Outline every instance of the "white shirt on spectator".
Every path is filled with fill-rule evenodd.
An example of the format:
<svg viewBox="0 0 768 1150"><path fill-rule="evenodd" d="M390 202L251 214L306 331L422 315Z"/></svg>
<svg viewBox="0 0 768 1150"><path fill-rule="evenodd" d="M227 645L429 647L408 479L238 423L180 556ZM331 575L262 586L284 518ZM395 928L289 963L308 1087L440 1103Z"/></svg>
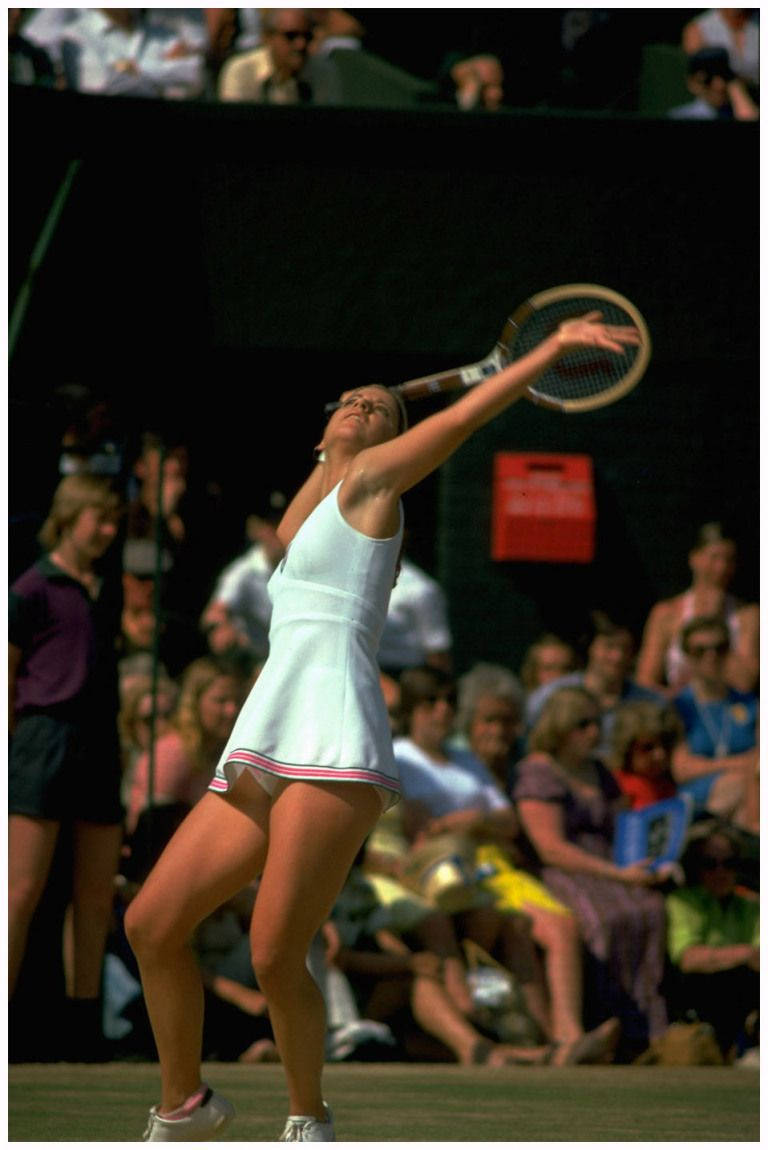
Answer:
<svg viewBox="0 0 768 1150"><path fill-rule="evenodd" d="M487 768L469 751L450 748L451 763L436 763L408 737L399 737L394 740L394 755L399 770L403 797L407 801L423 803L432 818L467 809L479 809L485 812L509 808L510 803Z"/></svg>
<svg viewBox="0 0 768 1150"><path fill-rule="evenodd" d="M242 556L235 560L222 571L210 602L223 604L229 613L232 623L240 627L247 636L254 653L260 657L266 656L268 649L268 636L272 607L267 587L273 568L261 544L255 544Z"/></svg>
<svg viewBox="0 0 768 1150"><path fill-rule="evenodd" d="M438 583L408 559L403 557L396 584L392 591L379 651L379 663L385 669L389 667L398 669L423 665L428 654L450 651L452 644L444 593Z"/></svg>
<svg viewBox="0 0 768 1150"><path fill-rule="evenodd" d="M77 18L63 25L58 48L69 86L79 92L173 98L188 98L198 95L203 88L204 68L202 56L196 52L173 59L167 58L169 52L179 41L179 37L163 28L150 27L140 20L133 29L122 28L97 9L80 9ZM131 61L135 66L135 72L122 71L116 66L123 61Z"/></svg>

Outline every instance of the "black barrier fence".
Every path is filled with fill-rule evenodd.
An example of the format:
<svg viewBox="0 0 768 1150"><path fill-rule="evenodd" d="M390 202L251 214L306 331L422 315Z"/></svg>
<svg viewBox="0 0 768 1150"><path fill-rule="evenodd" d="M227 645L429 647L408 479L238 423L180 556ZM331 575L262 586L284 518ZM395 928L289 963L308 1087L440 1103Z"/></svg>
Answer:
<svg viewBox="0 0 768 1150"><path fill-rule="evenodd" d="M538 629L568 627L591 606L610 607L640 622L652 601L685 585L687 548L696 526L714 517L732 521L741 545L740 591L756 596L758 541L758 128L755 124L674 122L622 116L554 116L533 111L467 115L444 109L273 108L149 102L14 89L9 108L10 301L13 305L41 227L74 159L78 170L28 301L10 369L11 510L19 522L33 522L56 482L60 384L76 381L106 394L129 433L148 426L170 426L190 443L194 470L226 493L216 539L240 530L254 491L296 484L308 465L325 401L352 379L397 381L475 359L489 350L509 309L533 291L573 280L606 283L632 298L647 317L655 355L640 388L615 406L592 415L561 417L521 403L470 442L422 491L407 496L413 557L437 573L448 591L460 670L480 656L515 663ZM588 565L492 561L489 548L491 456L500 450L586 453L595 461L597 557ZM206 540L215 567L216 543Z"/></svg>

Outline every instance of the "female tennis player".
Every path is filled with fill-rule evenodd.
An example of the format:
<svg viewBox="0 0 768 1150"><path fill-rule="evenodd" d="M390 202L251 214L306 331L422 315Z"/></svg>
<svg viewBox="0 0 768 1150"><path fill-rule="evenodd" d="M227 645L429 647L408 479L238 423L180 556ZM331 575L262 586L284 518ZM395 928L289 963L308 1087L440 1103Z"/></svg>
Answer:
<svg viewBox="0 0 768 1150"><path fill-rule="evenodd" d="M393 392L377 384L346 391L325 427L319 461L287 509L278 531L287 553L269 584L273 605L269 659L241 712L209 789L172 839L126 915L126 929L138 959L161 1067L161 1103L151 1110L144 1140L210 1140L233 1117L232 1105L201 1082L200 1056L203 1013L202 981L189 942L198 923L260 874L251 927L253 970L265 996L287 1083L290 1113L281 1141L335 1141L332 1119L322 1095L325 1025L323 999L305 964L309 945L333 906L359 848L385 808L396 801L399 790L387 714L379 684L376 651L395 575L403 528L400 496L442 464L471 434L519 399L546 369L570 351L594 346L620 355L640 338L636 328L601 324L599 311L562 323L527 355L465 393L458 401L406 430L404 413Z"/></svg>

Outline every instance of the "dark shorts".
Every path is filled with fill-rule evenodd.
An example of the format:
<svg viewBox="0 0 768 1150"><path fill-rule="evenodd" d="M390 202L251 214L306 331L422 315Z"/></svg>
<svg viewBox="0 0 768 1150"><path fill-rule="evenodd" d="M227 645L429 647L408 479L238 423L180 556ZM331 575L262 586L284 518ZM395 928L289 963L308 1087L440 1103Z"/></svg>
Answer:
<svg viewBox="0 0 768 1150"><path fill-rule="evenodd" d="M19 718L11 741L9 757L9 813L57 821L72 819L103 825L120 824L125 814L120 799L121 777L120 754L116 726L102 724L96 728L84 721L77 722L43 713L34 713Z"/></svg>

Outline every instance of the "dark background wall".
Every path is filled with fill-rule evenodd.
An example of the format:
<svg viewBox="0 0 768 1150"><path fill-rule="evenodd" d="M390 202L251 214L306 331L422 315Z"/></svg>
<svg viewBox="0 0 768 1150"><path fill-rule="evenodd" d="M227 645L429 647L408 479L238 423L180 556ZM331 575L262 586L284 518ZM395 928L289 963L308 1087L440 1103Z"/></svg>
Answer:
<svg viewBox="0 0 768 1150"><path fill-rule="evenodd" d="M743 555L739 591L756 596L758 496L757 245L758 127L506 111L490 117L428 109L412 112L158 104L36 91L13 91L10 100L9 181L11 301L56 188L74 158L80 167L35 287L10 372L11 571L28 560L32 533L53 489L63 410L57 387L79 381L106 395L126 436L156 425L191 443L194 483L219 509L200 547L211 572L240 546L243 515L266 488L294 486L303 477L321 426L323 403L351 380L390 382L476 359L490 348L508 310L532 291L576 279L603 282L630 296L647 316L655 357L641 387L614 407L586 416L560 417L520 403L464 448L444 470L407 498L413 557L441 577L449 594L460 670L474 657L500 658L515 666L524 646L543 625L572 629L588 606L609 606L639 622L654 600L683 586L691 532L705 519L724 517L734 522ZM583 451L594 458L598 501L598 553L590 566L493 563L489 557L490 473L495 450Z"/></svg>

